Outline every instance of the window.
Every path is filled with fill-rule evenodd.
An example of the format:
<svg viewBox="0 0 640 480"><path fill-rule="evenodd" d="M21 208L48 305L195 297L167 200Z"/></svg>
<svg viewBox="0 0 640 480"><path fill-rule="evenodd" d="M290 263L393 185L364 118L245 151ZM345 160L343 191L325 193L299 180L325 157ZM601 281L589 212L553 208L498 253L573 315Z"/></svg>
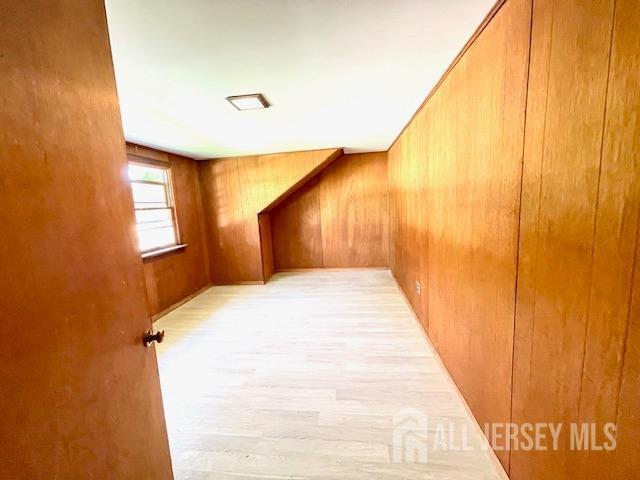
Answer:
<svg viewBox="0 0 640 480"><path fill-rule="evenodd" d="M130 161L128 170L133 196L139 245L143 257L152 255L157 252L179 244L179 239L172 193L170 167L152 164Z"/></svg>

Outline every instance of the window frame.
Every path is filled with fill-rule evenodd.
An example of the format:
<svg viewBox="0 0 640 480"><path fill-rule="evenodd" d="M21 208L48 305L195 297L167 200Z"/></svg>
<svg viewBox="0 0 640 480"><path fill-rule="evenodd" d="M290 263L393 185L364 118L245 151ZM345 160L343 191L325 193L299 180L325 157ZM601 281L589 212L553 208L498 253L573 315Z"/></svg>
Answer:
<svg viewBox="0 0 640 480"><path fill-rule="evenodd" d="M144 260L175 251L187 246L181 242L181 237L176 208L173 180L172 172L170 163L137 155L127 154L127 168L131 164L161 169L165 172L166 183L151 181L130 180L127 170L127 176L132 197L136 230L138 225L137 218L135 214L138 210L170 210L175 239L175 243L173 243L144 250L141 250L138 244L138 251ZM133 193L132 183L159 185L164 187L167 203L167 207L136 208Z"/></svg>

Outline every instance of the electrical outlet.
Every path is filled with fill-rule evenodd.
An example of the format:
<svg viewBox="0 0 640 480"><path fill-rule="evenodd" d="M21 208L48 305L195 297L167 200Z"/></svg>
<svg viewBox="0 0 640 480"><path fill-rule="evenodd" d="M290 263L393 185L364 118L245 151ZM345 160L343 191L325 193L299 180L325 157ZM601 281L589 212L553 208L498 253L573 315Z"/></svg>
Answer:
<svg viewBox="0 0 640 480"><path fill-rule="evenodd" d="M419 281L416 281L416 294L419 295L421 294L421 285Z"/></svg>

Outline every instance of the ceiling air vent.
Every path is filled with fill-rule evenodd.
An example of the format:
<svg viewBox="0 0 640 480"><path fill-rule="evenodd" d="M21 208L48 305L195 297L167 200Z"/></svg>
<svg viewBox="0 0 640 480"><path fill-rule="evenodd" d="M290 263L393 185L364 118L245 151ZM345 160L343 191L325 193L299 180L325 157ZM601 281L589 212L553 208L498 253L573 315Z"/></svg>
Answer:
<svg viewBox="0 0 640 480"><path fill-rule="evenodd" d="M264 96L261 94L249 94L245 95L230 96L226 98L237 110L248 110L263 109L268 108L271 106Z"/></svg>

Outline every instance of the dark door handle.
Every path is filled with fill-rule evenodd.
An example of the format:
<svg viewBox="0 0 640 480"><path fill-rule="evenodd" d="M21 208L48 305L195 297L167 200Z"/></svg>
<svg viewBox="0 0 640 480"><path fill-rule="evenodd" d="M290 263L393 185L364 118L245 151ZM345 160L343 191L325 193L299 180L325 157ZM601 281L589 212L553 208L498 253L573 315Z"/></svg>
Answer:
<svg viewBox="0 0 640 480"><path fill-rule="evenodd" d="M149 348L153 342L162 343L164 339L165 333L163 329L155 333L151 329L144 333L143 339L144 345Z"/></svg>

